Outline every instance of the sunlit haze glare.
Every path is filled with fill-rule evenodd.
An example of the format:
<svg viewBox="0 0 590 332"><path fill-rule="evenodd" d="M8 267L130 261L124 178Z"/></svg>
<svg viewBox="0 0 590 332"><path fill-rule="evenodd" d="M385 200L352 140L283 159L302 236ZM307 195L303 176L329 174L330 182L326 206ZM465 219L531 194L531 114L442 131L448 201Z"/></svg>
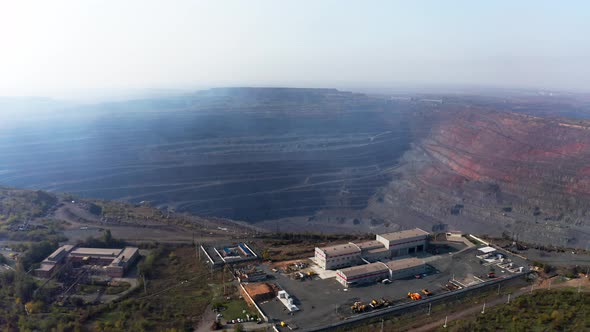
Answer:
<svg viewBox="0 0 590 332"><path fill-rule="evenodd" d="M248 85L331 87L380 87L427 84L431 85L464 84L469 85L590 90L590 45L586 40L590 27L590 3L583 1L554 2L542 1L274 1L55 1L2 1L0 5L0 96L23 95L73 97L93 92L143 89L191 89L213 86Z"/></svg>

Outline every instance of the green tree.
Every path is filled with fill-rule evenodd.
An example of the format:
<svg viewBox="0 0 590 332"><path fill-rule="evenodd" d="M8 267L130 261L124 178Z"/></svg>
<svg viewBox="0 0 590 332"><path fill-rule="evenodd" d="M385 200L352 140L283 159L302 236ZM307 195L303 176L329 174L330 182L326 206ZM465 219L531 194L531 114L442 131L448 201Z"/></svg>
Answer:
<svg viewBox="0 0 590 332"><path fill-rule="evenodd" d="M110 229L107 229L104 234L103 237L103 239L104 243L108 245L108 244L112 243L113 239Z"/></svg>
<svg viewBox="0 0 590 332"><path fill-rule="evenodd" d="M269 260L271 259L270 255L270 251L269 249L265 249L262 253L262 256L264 260Z"/></svg>

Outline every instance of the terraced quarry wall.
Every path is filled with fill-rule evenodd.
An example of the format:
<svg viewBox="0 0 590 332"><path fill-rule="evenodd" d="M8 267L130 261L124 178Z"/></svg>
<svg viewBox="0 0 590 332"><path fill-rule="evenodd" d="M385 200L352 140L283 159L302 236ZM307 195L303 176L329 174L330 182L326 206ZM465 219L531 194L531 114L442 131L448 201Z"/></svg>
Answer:
<svg viewBox="0 0 590 332"><path fill-rule="evenodd" d="M590 239L590 124L587 120L590 99L562 97L490 97L451 95L416 96L398 99L343 92L332 89L232 88L207 90L191 95L159 100L145 100L76 107L36 121L21 121L16 127L4 124L0 136L0 185L73 193L89 197L126 200L133 202L150 201L155 205L205 216L216 216L249 221L274 230L280 222L286 231L339 231L380 232L419 226L427 229L440 221L462 231L504 236L536 243L580 246L585 247Z"/></svg>
<svg viewBox="0 0 590 332"><path fill-rule="evenodd" d="M455 228L521 239L536 243L585 246L590 240L590 193L588 165L590 165L590 128L586 122L543 118L510 112L495 112L463 109L436 115L428 134L404 157L405 165L400 171L401 180L391 184L386 191L390 207L401 206L449 224ZM375 203L371 206L382 215L388 210Z"/></svg>

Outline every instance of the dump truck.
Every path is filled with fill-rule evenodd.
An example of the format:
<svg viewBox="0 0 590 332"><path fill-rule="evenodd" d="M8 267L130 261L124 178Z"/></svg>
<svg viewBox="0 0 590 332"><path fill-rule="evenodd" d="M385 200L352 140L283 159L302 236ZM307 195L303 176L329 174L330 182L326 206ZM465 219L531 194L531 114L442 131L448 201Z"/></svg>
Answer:
<svg viewBox="0 0 590 332"><path fill-rule="evenodd" d="M421 295L419 293L415 293L409 292L407 296L413 300L418 300L422 299Z"/></svg>
<svg viewBox="0 0 590 332"><path fill-rule="evenodd" d="M432 295L432 291L431 293L428 289L422 289L421 292L425 295L429 296Z"/></svg>

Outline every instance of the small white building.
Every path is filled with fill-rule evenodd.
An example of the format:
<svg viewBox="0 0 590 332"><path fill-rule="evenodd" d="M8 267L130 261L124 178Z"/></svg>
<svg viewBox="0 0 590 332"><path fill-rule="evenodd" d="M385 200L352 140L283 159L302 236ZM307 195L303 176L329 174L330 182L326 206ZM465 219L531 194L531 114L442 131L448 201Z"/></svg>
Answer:
<svg viewBox="0 0 590 332"><path fill-rule="evenodd" d="M293 303L293 298L284 290L280 290L278 293L278 298L287 308L290 312L292 312L299 311L299 308L295 305Z"/></svg>
<svg viewBox="0 0 590 332"><path fill-rule="evenodd" d="M496 249L492 247L488 246L484 246L486 247L479 248L477 249L479 253L479 255L484 255L492 253L496 251Z"/></svg>

